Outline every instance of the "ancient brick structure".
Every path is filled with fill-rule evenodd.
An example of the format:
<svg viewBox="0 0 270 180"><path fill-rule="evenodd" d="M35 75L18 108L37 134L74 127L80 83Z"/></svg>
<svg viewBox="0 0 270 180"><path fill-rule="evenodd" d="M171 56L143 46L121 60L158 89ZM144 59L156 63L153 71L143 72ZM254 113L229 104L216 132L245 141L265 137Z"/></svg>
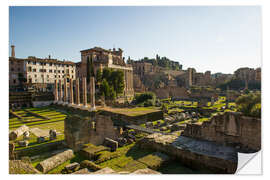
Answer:
<svg viewBox="0 0 270 180"><path fill-rule="evenodd" d="M156 95L157 97L162 99L163 98L168 98L170 97L184 99L188 99L189 97L189 95L186 88L182 87L173 87L167 86L169 87L160 88L153 91Z"/></svg>
<svg viewBox="0 0 270 180"><path fill-rule="evenodd" d="M227 145L231 145L240 149L244 151L252 152L261 150L261 119L250 117L244 116L239 113L233 112L225 112L224 114L218 115L211 118L210 121L206 121L201 124L188 124L183 134L185 136L212 141L223 144Z"/></svg>
<svg viewBox="0 0 270 180"><path fill-rule="evenodd" d="M124 81L125 79L124 96L127 97L133 97L134 93L133 86L133 69L131 65L126 64L122 56L123 51L119 48L118 50L112 49L114 50L108 50L98 47L94 47L94 48L83 50L81 52L81 62L80 62L76 64L77 68L77 77L87 77L92 75L96 75L98 68L102 71L105 67L113 69L120 70L124 71Z"/></svg>
<svg viewBox="0 0 270 180"><path fill-rule="evenodd" d="M88 117L86 118L81 117L77 115L72 116L68 116L65 120L64 125L65 131L65 140L68 146L74 150L76 151L80 150L81 147L82 149L83 144L90 143L95 145L99 145L103 144L105 138L116 139L117 137L117 129L115 129L112 121L109 116L100 115L93 113Z"/></svg>

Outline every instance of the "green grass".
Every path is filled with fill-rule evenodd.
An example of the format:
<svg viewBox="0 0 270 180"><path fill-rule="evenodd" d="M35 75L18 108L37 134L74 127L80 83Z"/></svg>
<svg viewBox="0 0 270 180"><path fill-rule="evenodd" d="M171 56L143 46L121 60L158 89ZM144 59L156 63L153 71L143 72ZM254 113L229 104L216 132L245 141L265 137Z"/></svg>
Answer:
<svg viewBox="0 0 270 180"><path fill-rule="evenodd" d="M49 106L50 107L32 108L27 108L27 110L34 112L40 115L45 116L50 118L49 120L36 117L24 111L24 109L16 111L14 112L16 113L25 118L22 120L19 119L14 117L9 119L9 130L13 130L23 125L25 125L29 127L30 128L39 128L45 130L54 129L59 133L60 133L55 140L50 141L49 142L48 137L45 142L41 143L37 143L37 138L34 134L30 133L29 144L27 147L19 147L16 143L16 150L20 151L21 150L31 149L32 148L39 149L39 145L41 148L41 152L44 146L42 145L50 144L55 142L64 140L64 119L66 118L66 114L65 114L54 109ZM19 137L15 142L16 142L23 139L23 136ZM25 119L31 120L31 122L29 122L25 121Z"/></svg>
<svg viewBox="0 0 270 180"><path fill-rule="evenodd" d="M117 149L117 151L113 152L101 152L101 154L100 159L103 155L103 159L106 155L106 157L112 156L112 154L119 154L113 158L109 160L107 160L101 163L97 163L97 161L95 162L103 168L105 167L109 167L116 171L134 171L138 169L144 168L147 166L143 164L138 162L133 162L140 158L149 154L153 152L149 151L148 151L140 149L134 143Z"/></svg>

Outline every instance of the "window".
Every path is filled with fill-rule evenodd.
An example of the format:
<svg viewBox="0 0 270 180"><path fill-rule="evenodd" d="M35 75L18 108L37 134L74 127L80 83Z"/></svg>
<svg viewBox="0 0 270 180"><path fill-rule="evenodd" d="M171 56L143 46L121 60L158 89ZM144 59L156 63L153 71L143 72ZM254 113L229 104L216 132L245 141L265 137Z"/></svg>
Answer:
<svg viewBox="0 0 270 180"><path fill-rule="evenodd" d="M33 72L36 72L36 69L33 69Z"/></svg>
<svg viewBox="0 0 270 180"><path fill-rule="evenodd" d="M54 73L56 73L56 70L54 70Z"/></svg>
<svg viewBox="0 0 270 180"><path fill-rule="evenodd" d="M50 66L52 66L52 63L50 63Z"/></svg>
<svg viewBox="0 0 270 180"><path fill-rule="evenodd" d="M16 84L16 79L15 80L14 78L13 83Z"/></svg>
<svg viewBox="0 0 270 180"><path fill-rule="evenodd" d="M11 61L12 66L13 65L13 61Z"/></svg>
<svg viewBox="0 0 270 180"><path fill-rule="evenodd" d="M44 66L46 66L46 63L43 63Z"/></svg>
<svg viewBox="0 0 270 180"><path fill-rule="evenodd" d="M43 72L46 72L46 69L43 69Z"/></svg>
<svg viewBox="0 0 270 180"><path fill-rule="evenodd" d="M47 78L49 78L49 75L47 75Z"/></svg>
<svg viewBox="0 0 270 180"><path fill-rule="evenodd" d="M69 67L69 65L66 65L66 67Z"/></svg>
<svg viewBox="0 0 270 180"><path fill-rule="evenodd" d="M52 70L49 70L50 73L52 73Z"/></svg>
<svg viewBox="0 0 270 180"><path fill-rule="evenodd" d="M28 72L31 72L32 70L32 68L30 67L28 67Z"/></svg>
<svg viewBox="0 0 270 180"><path fill-rule="evenodd" d="M59 77L60 79L60 74Z"/></svg>
<svg viewBox="0 0 270 180"><path fill-rule="evenodd" d="M64 70L62 70L62 73L64 73Z"/></svg>
<svg viewBox="0 0 270 180"><path fill-rule="evenodd" d="M45 75L41 75L42 79L44 76Z"/></svg>
<svg viewBox="0 0 270 180"><path fill-rule="evenodd" d="M58 73L60 73L60 70L58 70Z"/></svg>
<svg viewBox="0 0 270 180"><path fill-rule="evenodd" d="M11 71L14 71L14 68L11 68Z"/></svg>
<svg viewBox="0 0 270 180"><path fill-rule="evenodd" d="M64 76L63 74L62 78L66 77Z"/></svg>
<svg viewBox="0 0 270 180"><path fill-rule="evenodd" d="M72 70L71 72L73 73L75 71Z"/></svg>
<svg viewBox="0 0 270 180"><path fill-rule="evenodd" d="M55 77L56 78L57 78L56 74Z"/></svg>
<svg viewBox="0 0 270 180"><path fill-rule="evenodd" d="M33 62L33 65L36 65L36 62Z"/></svg>
<svg viewBox="0 0 270 180"><path fill-rule="evenodd" d="M43 72L43 70L41 69L39 69L39 72Z"/></svg>
<svg viewBox="0 0 270 180"><path fill-rule="evenodd" d="M34 76L37 77L36 73Z"/></svg>
<svg viewBox="0 0 270 180"><path fill-rule="evenodd" d="M31 64L30 60L29 62L28 60L28 64Z"/></svg>

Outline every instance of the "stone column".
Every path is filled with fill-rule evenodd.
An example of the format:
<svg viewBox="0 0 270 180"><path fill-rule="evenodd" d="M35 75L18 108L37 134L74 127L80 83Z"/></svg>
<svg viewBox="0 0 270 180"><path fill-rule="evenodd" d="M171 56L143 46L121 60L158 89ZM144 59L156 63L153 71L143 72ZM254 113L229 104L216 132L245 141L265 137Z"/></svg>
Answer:
<svg viewBox="0 0 270 180"><path fill-rule="evenodd" d="M79 82L79 78L77 78L76 81L76 104L79 105L80 105L80 93Z"/></svg>
<svg viewBox="0 0 270 180"><path fill-rule="evenodd" d="M62 102L62 83L60 78L59 81L59 101Z"/></svg>
<svg viewBox="0 0 270 180"><path fill-rule="evenodd" d="M66 105L68 102L67 89L67 80L68 79L64 78L64 100L63 100Z"/></svg>
<svg viewBox="0 0 270 180"><path fill-rule="evenodd" d="M91 106L91 110L95 110L96 109L95 106L95 78L94 77L90 77L90 98Z"/></svg>
<svg viewBox="0 0 270 180"><path fill-rule="evenodd" d="M73 81L74 80L70 79L70 94L69 98L70 100L70 104L73 105L74 104L73 97Z"/></svg>
<svg viewBox="0 0 270 180"><path fill-rule="evenodd" d="M54 95L55 103L58 102L58 90L57 81L55 78L54 91L55 89Z"/></svg>
<svg viewBox="0 0 270 180"><path fill-rule="evenodd" d="M87 86L86 77L84 77L82 78L83 92L83 106L87 107Z"/></svg>

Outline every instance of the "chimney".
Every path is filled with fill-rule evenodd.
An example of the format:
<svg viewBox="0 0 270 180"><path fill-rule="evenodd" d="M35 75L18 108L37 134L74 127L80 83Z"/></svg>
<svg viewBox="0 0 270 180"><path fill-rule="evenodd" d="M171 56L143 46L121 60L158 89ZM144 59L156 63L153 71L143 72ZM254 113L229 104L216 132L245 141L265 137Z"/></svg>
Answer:
<svg viewBox="0 0 270 180"><path fill-rule="evenodd" d="M14 58L15 58L15 46L13 45L11 45L11 57Z"/></svg>

